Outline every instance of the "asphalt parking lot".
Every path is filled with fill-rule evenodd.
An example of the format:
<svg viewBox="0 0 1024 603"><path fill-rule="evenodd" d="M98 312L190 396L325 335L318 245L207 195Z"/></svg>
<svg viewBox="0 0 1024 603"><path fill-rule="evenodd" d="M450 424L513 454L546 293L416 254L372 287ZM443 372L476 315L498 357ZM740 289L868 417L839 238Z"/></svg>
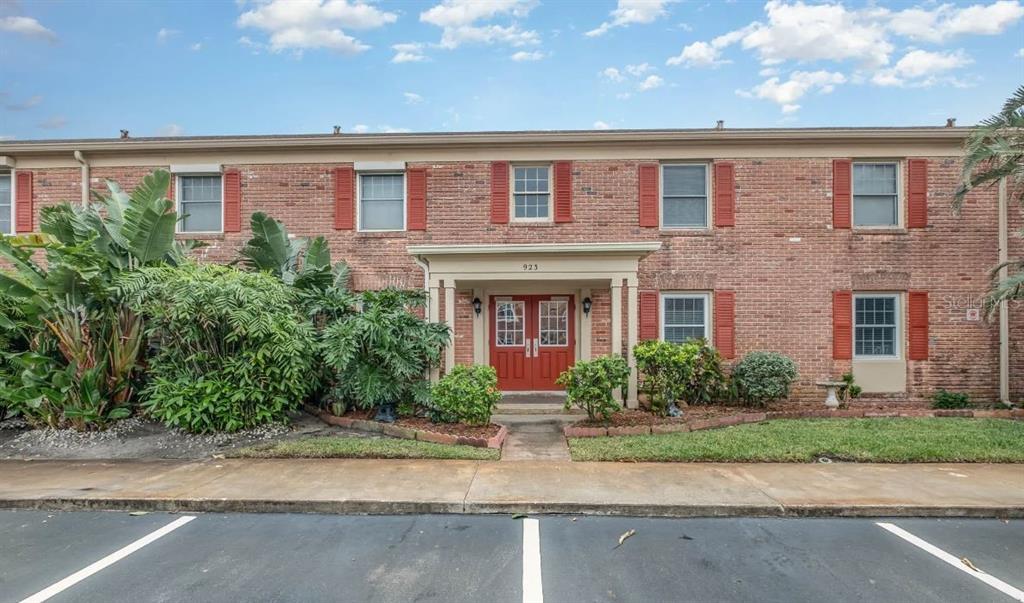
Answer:
<svg viewBox="0 0 1024 603"><path fill-rule="evenodd" d="M1024 522L992 520L746 519L655 519L545 516L534 520L502 516L367 516L201 514L188 516L162 513L3 511L0 520L0 600L101 602L126 601L340 601L363 602L420 601L459 602L715 601L858 602L934 601L979 602L1024 600ZM617 547L622 533L636 532Z"/></svg>

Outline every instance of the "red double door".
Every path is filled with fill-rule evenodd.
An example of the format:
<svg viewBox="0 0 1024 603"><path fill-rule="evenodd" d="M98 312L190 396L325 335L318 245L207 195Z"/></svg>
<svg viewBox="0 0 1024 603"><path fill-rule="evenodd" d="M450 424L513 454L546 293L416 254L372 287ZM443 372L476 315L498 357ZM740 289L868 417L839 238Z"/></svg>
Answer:
<svg viewBox="0 0 1024 603"><path fill-rule="evenodd" d="M541 391L562 389L554 383L559 374L571 366L575 357L574 296L538 295L492 296L490 300L490 361L497 371L499 388L504 391Z"/></svg>

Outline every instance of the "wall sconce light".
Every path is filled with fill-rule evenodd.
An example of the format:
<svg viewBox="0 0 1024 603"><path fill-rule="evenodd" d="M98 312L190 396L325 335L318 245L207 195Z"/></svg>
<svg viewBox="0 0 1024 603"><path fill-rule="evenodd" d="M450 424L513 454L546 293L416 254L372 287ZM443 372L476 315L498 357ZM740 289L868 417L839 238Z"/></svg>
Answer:
<svg viewBox="0 0 1024 603"><path fill-rule="evenodd" d="M473 310L477 315L481 314L482 308L482 301L477 297L472 300Z"/></svg>
<svg viewBox="0 0 1024 603"><path fill-rule="evenodd" d="M589 315L592 307L592 301L590 297L587 297L582 300L582 308L585 315Z"/></svg>

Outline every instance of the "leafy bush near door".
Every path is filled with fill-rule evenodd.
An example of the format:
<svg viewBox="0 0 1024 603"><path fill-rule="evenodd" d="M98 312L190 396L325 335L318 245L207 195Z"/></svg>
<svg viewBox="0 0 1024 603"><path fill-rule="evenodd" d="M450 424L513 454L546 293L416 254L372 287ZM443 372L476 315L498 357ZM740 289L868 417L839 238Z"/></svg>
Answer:
<svg viewBox="0 0 1024 603"><path fill-rule="evenodd" d="M679 401L692 405L712 404L719 401L725 396L727 383L720 356L716 350L701 339L679 344L657 340L644 341L634 346L634 356L641 376L640 390L647 395L653 411L664 415L670 405Z"/></svg>
<svg viewBox="0 0 1024 603"><path fill-rule="evenodd" d="M148 413L169 425L195 432L232 431L285 420L287 411L299 406L314 384L310 378L314 349L313 328L297 308L294 290L269 274L244 272L227 266L189 263L176 268L145 268L118 281L135 308L147 318L149 334L156 350L149 362L149 382L144 391L142 406Z"/></svg>
<svg viewBox="0 0 1024 603"><path fill-rule="evenodd" d="M613 396L614 390L627 387L630 373L630 369L625 359L616 355L598 357L588 361L578 361L557 377L556 383L565 387L567 394L565 408L577 407L586 411L590 420L601 419L607 421L613 413L619 411L621 407Z"/></svg>
<svg viewBox="0 0 1024 603"><path fill-rule="evenodd" d="M470 425L488 425L494 409L501 398L496 371L492 366L477 365L471 366L457 365L431 388L430 415L433 421L443 423L454 423L461 422Z"/></svg>
<svg viewBox="0 0 1024 603"><path fill-rule="evenodd" d="M764 406L771 402L788 396L790 386L798 375L796 364L787 356L774 352L751 352L743 357L733 368L731 377L738 396L744 403L754 406Z"/></svg>

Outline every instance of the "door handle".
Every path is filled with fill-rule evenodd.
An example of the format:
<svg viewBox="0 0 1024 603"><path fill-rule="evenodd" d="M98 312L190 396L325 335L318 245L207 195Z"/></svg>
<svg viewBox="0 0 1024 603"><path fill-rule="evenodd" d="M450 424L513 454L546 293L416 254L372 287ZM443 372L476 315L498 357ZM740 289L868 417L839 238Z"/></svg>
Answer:
<svg viewBox="0 0 1024 603"><path fill-rule="evenodd" d="M531 339L527 338L525 344L525 357L530 359L531 355L531 347L530 340Z"/></svg>
<svg viewBox="0 0 1024 603"><path fill-rule="evenodd" d="M533 357L537 357L539 353L538 346L538 338L533 338Z"/></svg>

